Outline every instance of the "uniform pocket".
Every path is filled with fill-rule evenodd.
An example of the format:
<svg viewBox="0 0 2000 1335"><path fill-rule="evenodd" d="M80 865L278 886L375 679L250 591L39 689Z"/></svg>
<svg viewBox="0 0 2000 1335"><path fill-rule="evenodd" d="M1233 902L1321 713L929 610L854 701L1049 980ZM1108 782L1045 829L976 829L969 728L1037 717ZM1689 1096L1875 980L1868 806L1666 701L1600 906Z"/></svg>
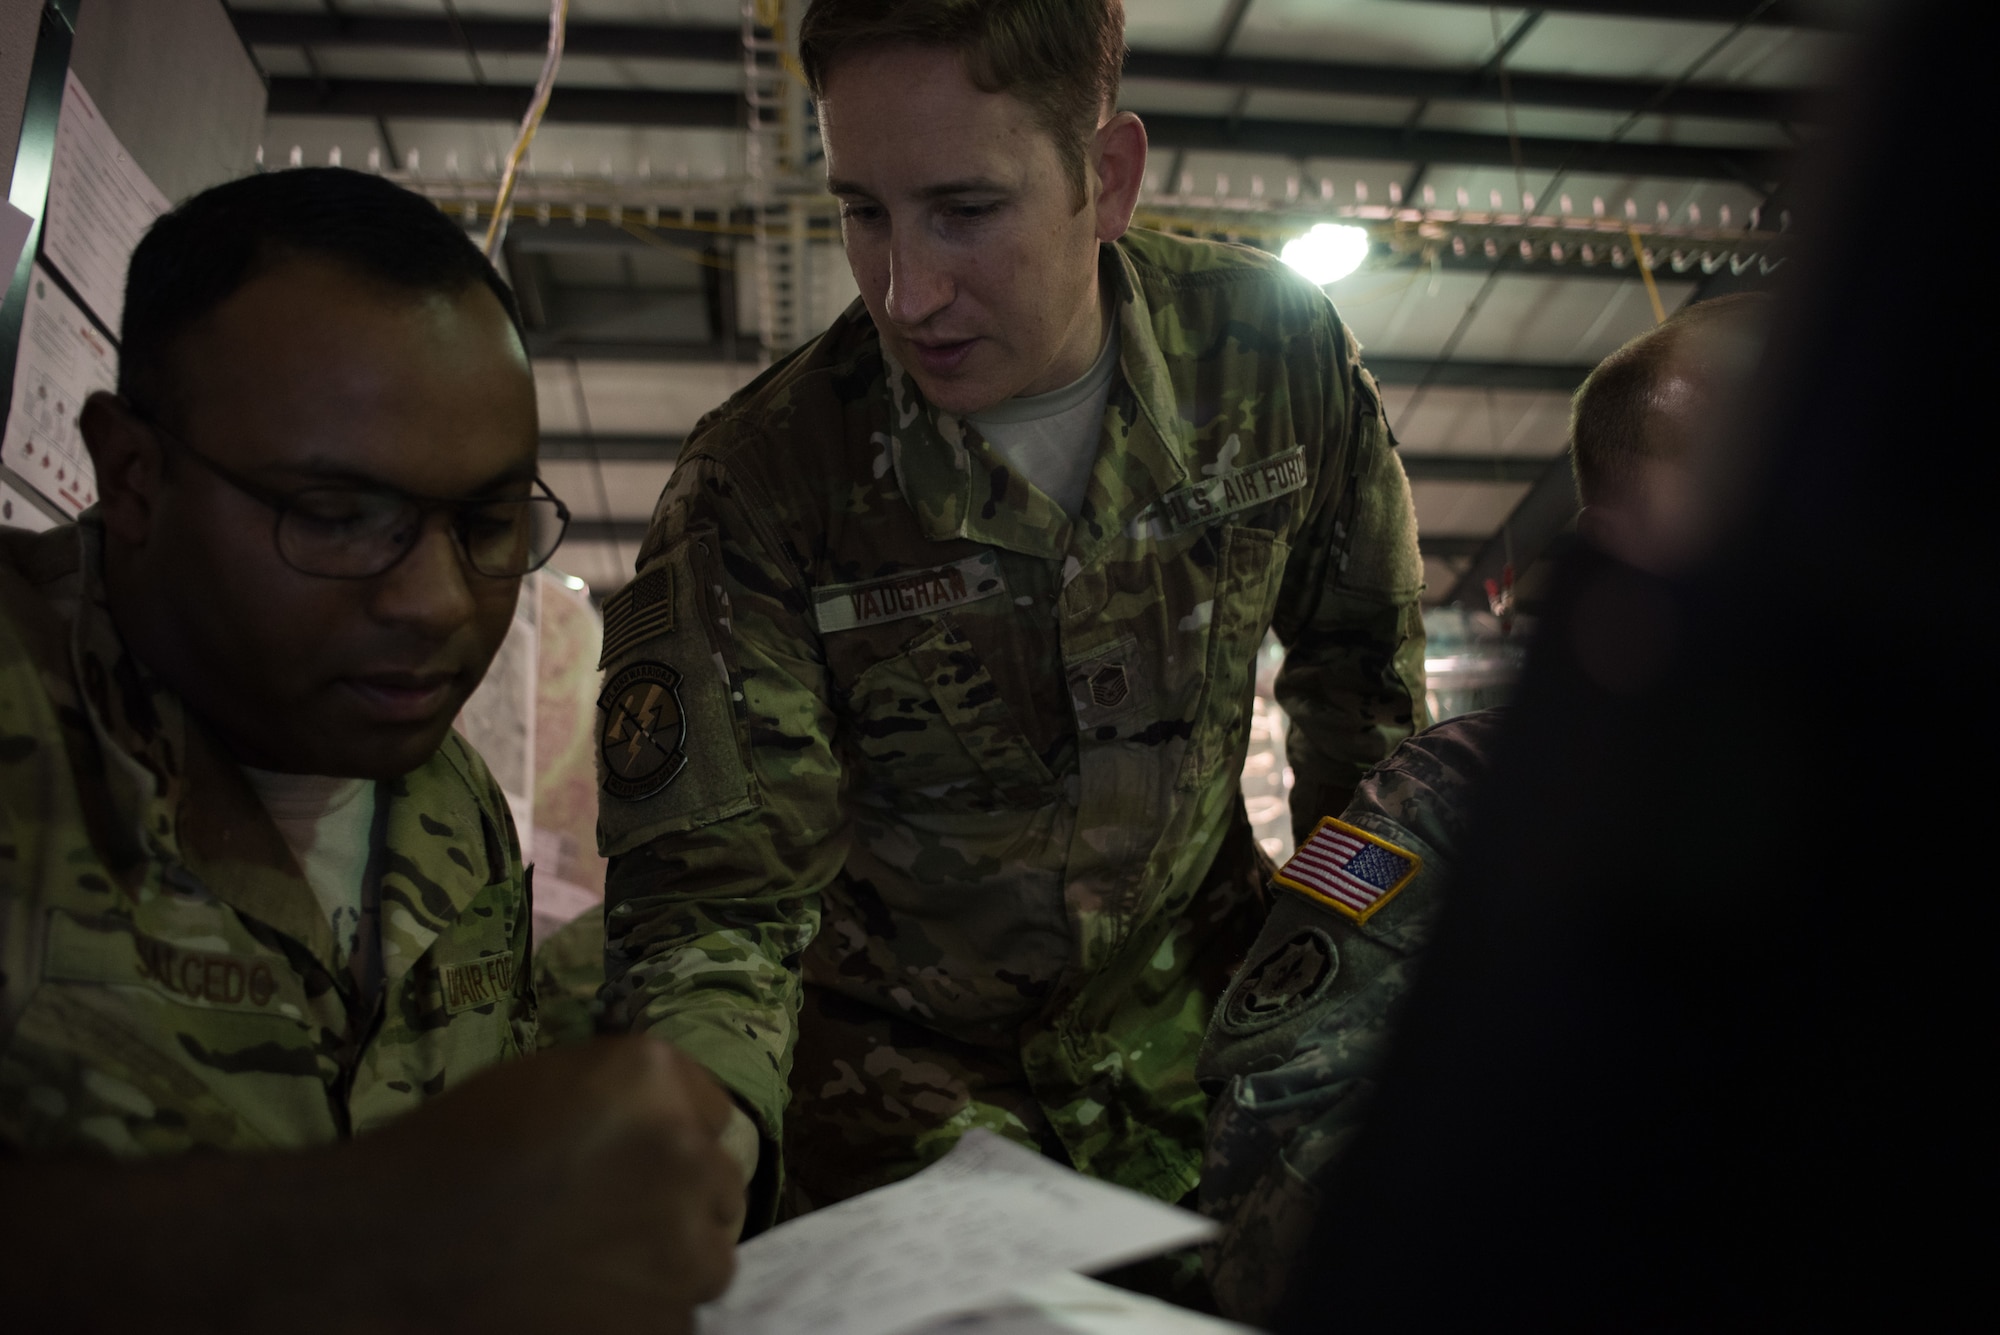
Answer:
<svg viewBox="0 0 2000 1335"><path fill-rule="evenodd" d="M872 665L857 678L847 697L851 743L861 763L861 787L879 796L893 795L907 809L942 811L988 810L997 805L1033 807L1044 803L1053 780L972 644L949 617L939 617L898 655Z"/></svg>
<svg viewBox="0 0 2000 1335"><path fill-rule="evenodd" d="M1201 694L1195 714L1189 751L1179 786L1185 791L1201 788L1224 763L1240 756L1246 745L1254 687L1256 654L1270 623L1289 548L1284 539L1269 530L1231 525L1222 531Z"/></svg>
<svg viewBox="0 0 2000 1335"><path fill-rule="evenodd" d="M201 1147L247 1149L320 1144L337 1134L326 1096L334 1068L323 1058L327 1004L310 1002L296 973L281 956L247 950L220 933L195 948L138 932L128 920L51 910L38 977L0 1057L0 1136L19 1147L43 1150L88 1148L134 1158Z"/></svg>

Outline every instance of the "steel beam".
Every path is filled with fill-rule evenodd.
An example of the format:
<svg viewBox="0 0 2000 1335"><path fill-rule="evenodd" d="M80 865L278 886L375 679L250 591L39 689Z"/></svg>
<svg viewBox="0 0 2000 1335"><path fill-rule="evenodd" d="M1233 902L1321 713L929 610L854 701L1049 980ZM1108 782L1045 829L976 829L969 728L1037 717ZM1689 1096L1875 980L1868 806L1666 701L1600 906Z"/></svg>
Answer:
<svg viewBox="0 0 2000 1335"><path fill-rule="evenodd" d="M1760 8L1753 0L1553 0L1535 0L1535 7L1554 12L1608 17L1736 23ZM1835 5L1811 0L1777 0L1753 20L1760 25L1831 29L1843 27ZM1483 10L1488 6L1471 4L1466 0L1420 0L1425 3L1450 4Z"/></svg>
<svg viewBox="0 0 2000 1335"><path fill-rule="evenodd" d="M1152 113L1144 116L1151 144L1162 149L1261 152L1295 158L1324 157L1378 161L1510 167L1514 150L1507 136L1319 121L1236 119ZM528 86L391 80L354 80L281 77L270 80L269 114L498 121L518 121L532 93ZM1726 180L1766 188L1777 179L1784 157L1774 152L1742 148L1531 137L1518 140L1521 162L1525 167L1641 177ZM747 115L741 98L734 93L561 86L550 100L547 122L698 128L738 128Z"/></svg>
<svg viewBox="0 0 2000 1335"><path fill-rule="evenodd" d="M1615 266L1600 252L1592 264L1583 264L1574 242L1570 242L1564 261L1551 260L1545 247L1537 249L1534 258L1523 261L1517 252L1510 255L1506 272L1509 277L1519 276L1638 283L1644 281L1635 265ZM1461 257L1448 247L1440 247L1436 257L1437 267L1444 272L1484 276L1494 268L1496 261L1473 249ZM1360 272L1411 271L1427 267L1428 261L1422 255L1412 254L1379 264L1372 262ZM1678 274L1664 265L1654 273L1656 281L1662 284L1689 280L1690 274Z"/></svg>
<svg viewBox="0 0 2000 1335"><path fill-rule="evenodd" d="M1218 59L1194 53L1132 50L1124 65L1124 77L1269 90L1492 104L1506 101L1498 77L1485 71L1235 56ZM1626 112L1644 108L1665 115L1691 115L1758 121L1805 119L1806 91L1693 83L1676 89L1656 106L1660 85L1643 81L1509 72L1508 89L1515 105Z"/></svg>
<svg viewBox="0 0 2000 1335"><path fill-rule="evenodd" d="M1277 91L1293 91L1498 104L1506 98L1493 68L1459 69L1404 65L1309 61L1140 49L1127 53L1125 77ZM337 15L237 9L232 15L246 43L269 46L439 50L539 54L547 41L546 22L499 19L461 19L458 30L445 18ZM1770 121L1802 118L1803 90L1696 84L1676 89L1655 108L1661 86L1651 81L1509 72L1508 91L1516 105L1627 112L1648 107L1662 114ZM737 64L742 60L740 31L733 27L574 22L567 27L566 51L576 54Z"/></svg>
<svg viewBox="0 0 2000 1335"><path fill-rule="evenodd" d="M545 50L550 30L546 21L460 17L456 26L446 17L332 14L291 11L266 11L237 8L230 11L240 37L251 45L408 49L463 52L468 44L478 53L540 54ZM744 57L741 33L738 27L589 22L570 22L565 29L565 52L576 55L674 59L716 63L740 63Z"/></svg>
<svg viewBox="0 0 2000 1335"><path fill-rule="evenodd" d="M1405 163L1443 163L1470 166L1513 167L1515 149L1506 135L1296 120L1244 120L1233 123L1224 117L1144 114L1149 142L1155 147L1208 151L1260 152L1294 158L1324 157ZM1726 180L1752 184L1776 182L1784 156L1771 151L1726 147L1522 136L1517 142L1522 167L1619 176Z"/></svg>
<svg viewBox="0 0 2000 1335"><path fill-rule="evenodd" d="M267 114L468 120L519 121L533 92L530 86L393 80L362 80L280 77L271 79ZM544 119L553 122L705 128L741 128L746 114L742 96L732 92L697 92L559 85L553 94Z"/></svg>

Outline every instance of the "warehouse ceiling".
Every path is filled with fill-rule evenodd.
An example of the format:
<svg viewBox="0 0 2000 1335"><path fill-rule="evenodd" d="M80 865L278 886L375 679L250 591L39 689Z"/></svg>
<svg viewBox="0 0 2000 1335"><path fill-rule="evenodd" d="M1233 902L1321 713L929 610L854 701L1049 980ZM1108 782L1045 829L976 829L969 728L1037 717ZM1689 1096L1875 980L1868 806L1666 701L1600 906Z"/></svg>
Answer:
<svg viewBox="0 0 2000 1335"><path fill-rule="evenodd" d="M1653 323L1658 309L1772 280L1789 252L1788 166L1844 48L1827 6L1792 0L1588 0L1526 8L1405 0L1127 0L1129 55L1122 103L1145 120L1152 146L1142 223L1276 248L1321 220L1365 226L1373 243L1363 268L1328 288L1380 381L1416 497L1430 600L1484 608L1512 565L1531 599L1540 557L1560 547L1575 504L1562 454L1569 394L1594 362ZM803 0L573 0L560 79L523 173L503 259L532 331L549 481L578 516L558 563L603 595L623 583L680 441L701 415L854 298L820 176L815 127L784 47ZM262 161L380 169L433 196L482 234L548 38L547 0L243 0L231 13L272 87Z"/></svg>

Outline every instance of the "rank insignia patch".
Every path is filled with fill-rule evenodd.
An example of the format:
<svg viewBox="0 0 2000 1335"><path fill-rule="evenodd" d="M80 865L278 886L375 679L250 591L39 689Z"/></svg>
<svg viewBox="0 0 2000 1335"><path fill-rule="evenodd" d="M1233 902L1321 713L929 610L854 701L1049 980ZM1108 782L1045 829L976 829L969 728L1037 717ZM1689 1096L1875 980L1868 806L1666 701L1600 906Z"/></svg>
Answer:
<svg viewBox="0 0 2000 1335"><path fill-rule="evenodd" d="M1321 820L1309 838L1275 876L1276 882L1337 910L1357 923L1364 922L1405 886L1422 867L1421 857L1329 816Z"/></svg>
<svg viewBox="0 0 2000 1335"><path fill-rule="evenodd" d="M608 794L626 800L639 800L664 790L685 767L686 724L679 693L680 674L662 663L643 661L627 666L612 677L597 700L602 713L600 751L603 764L603 788Z"/></svg>

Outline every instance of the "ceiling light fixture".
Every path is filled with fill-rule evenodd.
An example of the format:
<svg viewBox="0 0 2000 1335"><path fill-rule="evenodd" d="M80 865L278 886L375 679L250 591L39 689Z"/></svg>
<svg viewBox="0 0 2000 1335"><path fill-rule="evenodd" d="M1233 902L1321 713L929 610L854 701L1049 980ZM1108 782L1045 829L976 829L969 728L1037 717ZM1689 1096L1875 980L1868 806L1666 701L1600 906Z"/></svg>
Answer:
<svg viewBox="0 0 2000 1335"><path fill-rule="evenodd" d="M1332 284L1354 272L1368 255L1369 239L1365 229L1349 225L1322 223L1313 226L1309 232L1290 241L1283 247L1280 258L1311 282L1322 287Z"/></svg>

